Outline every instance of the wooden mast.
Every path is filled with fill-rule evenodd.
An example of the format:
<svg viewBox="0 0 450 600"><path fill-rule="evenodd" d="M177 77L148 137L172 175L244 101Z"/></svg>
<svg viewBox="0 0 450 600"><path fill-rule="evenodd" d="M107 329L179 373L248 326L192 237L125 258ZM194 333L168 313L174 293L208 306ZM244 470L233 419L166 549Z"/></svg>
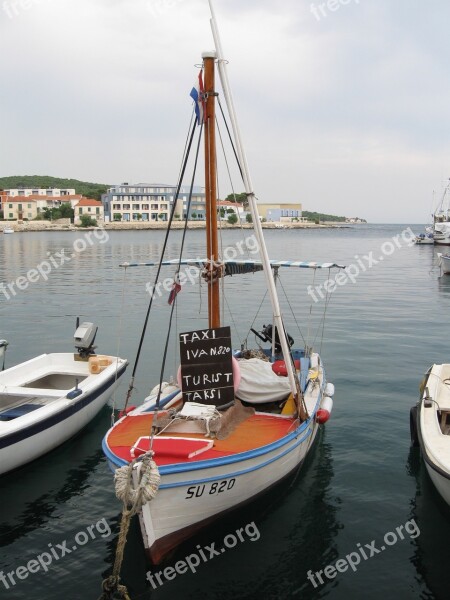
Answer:
<svg viewBox="0 0 450 600"><path fill-rule="evenodd" d="M218 246L217 221L216 158L215 125L215 52L207 52L202 54L204 70L205 113L204 132L205 154L205 184L206 206L206 232L207 254L211 278L208 288L208 302L209 328L220 328L220 281L218 277L214 277L215 265L219 261Z"/></svg>

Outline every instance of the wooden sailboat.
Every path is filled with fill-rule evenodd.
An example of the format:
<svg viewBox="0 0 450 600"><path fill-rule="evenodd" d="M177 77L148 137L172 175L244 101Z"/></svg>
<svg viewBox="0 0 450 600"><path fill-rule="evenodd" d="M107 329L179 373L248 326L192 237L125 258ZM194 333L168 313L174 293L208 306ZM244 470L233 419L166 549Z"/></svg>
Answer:
<svg viewBox="0 0 450 600"><path fill-rule="evenodd" d="M121 487L132 480L136 491L142 484L142 477L153 478L152 500L142 505L139 514L144 544L153 563L159 563L167 553L198 530L231 510L248 503L298 469L311 449L319 427L330 416L334 387L328 383L320 356L310 348L294 349L283 322L274 275L281 267L340 268L332 263L321 264L298 261L271 261L268 256L246 159L237 122L216 22L214 16L211 20L216 52L203 54L204 90L200 98L204 111L206 214L206 259L166 261L163 256L157 270L166 265L199 265L208 284L208 328L180 333L181 366L177 385L158 385L140 407L127 411L107 433L103 441L103 449ZM260 252L260 261L226 261L220 256L217 232L215 130L215 66L216 62L233 128L236 152L242 173ZM223 277L228 274L253 272L263 270L272 308L272 325L256 335L270 345L265 349L232 351L229 328L221 321L220 300ZM154 459L153 472L148 472L149 458ZM124 470L119 479L116 472ZM131 468L132 477L126 475Z"/></svg>

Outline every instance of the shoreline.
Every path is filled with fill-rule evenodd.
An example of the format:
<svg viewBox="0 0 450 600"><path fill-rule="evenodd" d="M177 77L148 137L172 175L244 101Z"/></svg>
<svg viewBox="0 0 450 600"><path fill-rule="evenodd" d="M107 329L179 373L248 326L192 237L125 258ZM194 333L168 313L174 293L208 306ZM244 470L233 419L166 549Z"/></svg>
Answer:
<svg viewBox="0 0 450 600"><path fill-rule="evenodd" d="M15 233L19 233L51 231L82 231L96 229L95 227L82 227L71 224L54 223L42 221L34 221L21 224L13 222L3 221L0 225L2 232L5 227L13 228ZM262 229L282 230L287 229L321 229L344 228L351 228L352 224L336 222L323 224L305 223L262 223ZM149 230L167 230L167 224L163 223L143 222L115 223L109 222L101 225L100 228L110 231L130 231L134 230L138 231ZM221 222L220 229L253 229L252 223L237 224L233 225ZM205 222L189 221L187 229L205 229ZM184 227L184 222L176 221L172 223L172 229L177 229L182 230Z"/></svg>

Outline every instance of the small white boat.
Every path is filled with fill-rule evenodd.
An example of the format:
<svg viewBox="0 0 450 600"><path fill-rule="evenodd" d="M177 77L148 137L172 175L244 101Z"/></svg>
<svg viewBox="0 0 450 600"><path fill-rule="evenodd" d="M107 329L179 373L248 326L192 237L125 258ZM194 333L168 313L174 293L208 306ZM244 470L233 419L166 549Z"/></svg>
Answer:
<svg viewBox="0 0 450 600"><path fill-rule="evenodd" d="M427 471L434 485L444 500L450 505L450 364L434 364L427 373L421 387L421 397L417 405L411 408L410 419L412 444L420 446Z"/></svg>
<svg viewBox="0 0 450 600"><path fill-rule="evenodd" d="M414 243L418 245L434 245L435 241L432 233L422 233L417 236L416 237Z"/></svg>
<svg viewBox="0 0 450 600"><path fill-rule="evenodd" d="M7 226L3 229L3 233L6 234L12 234L16 231L11 227Z"/></svg>
<svg viewBox="0 0 450 600"><path fill-rule="evenodd" d="M437 253L437 255L439 259L439 265L443 274L449 274L450 272L450 254Z"/></svg>
<svg viewBox="0 0 450 600"><path fill-rule="evenodd" d="M93 343L97 329L92 323L83 323L75 332L75 343L78 353L58 353L44 354L0 372L0 474L4 474L25 464L50 451L73 436L92 420L104 405L117 385L128 364L126 360L112 356L95 356ZM0 340L0 365L4 363L4 357L7 344L6 340Z"/></svg>

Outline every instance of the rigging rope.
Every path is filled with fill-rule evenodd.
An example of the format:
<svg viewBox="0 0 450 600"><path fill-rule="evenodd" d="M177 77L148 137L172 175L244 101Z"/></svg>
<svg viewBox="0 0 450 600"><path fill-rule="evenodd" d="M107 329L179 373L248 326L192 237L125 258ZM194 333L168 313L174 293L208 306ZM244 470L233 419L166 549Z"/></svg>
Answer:
<svg viewBox="0 0 450 600"><path fill-rule="evenodd" d="M124 275L122 289L122 297L121 302L120 317L118 331L118 335L116 361L116 366L115 381L117 381L118 371L118 359L120 355L120 346L122 334L123 319L124 311L125 289L125 285L127 272L127 268L125 266L124 271ZM115 420L116 394L117 389L115 389L113 396L112 408L111 419L111 427L114 426Z"/></svg>
<svg viewBox="0 0 450 600"><path fill-rule="evenodd" d="M187 147L185 147L185 151L183 159L183 165L181 170L173 203L169 218L168 225L164 241L160 260L154 282L153 290L157 288L163 261L167 246L172 222L175 214L176 206L185 172L196 127L196 122L194 122ZM136 372L140 357L151 310L153 304L154 294L152 294L149 303L143 327L133 368L131 380L127 392L124 410L126 410L129 401L134 387L134 383Z"/></svg>

